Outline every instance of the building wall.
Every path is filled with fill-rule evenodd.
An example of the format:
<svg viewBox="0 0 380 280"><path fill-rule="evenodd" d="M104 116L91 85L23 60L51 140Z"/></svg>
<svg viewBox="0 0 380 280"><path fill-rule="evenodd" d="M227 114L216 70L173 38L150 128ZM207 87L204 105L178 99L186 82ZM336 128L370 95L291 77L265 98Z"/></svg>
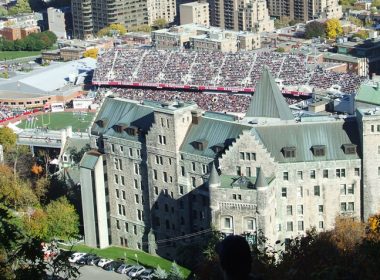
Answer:
<svg viewBox="0 0 380 280"><path fill-rule="evenodd" d="M180 5L180 23L181 25L190 23L194 23L203 25L208 26L210 25L209 14L209 4L207 3L202 3L194 2L198 4L196 5L195 6L193 1L192 3Z"/></svg>
<svg viewBox="0 0 380 280"><path fill-rule="evenodd" d="M50 8L47 9L48 20L48 24L49 30L53 32L58 38L66 38L66 31L65 14L64 12L58 9Z"/></svg>

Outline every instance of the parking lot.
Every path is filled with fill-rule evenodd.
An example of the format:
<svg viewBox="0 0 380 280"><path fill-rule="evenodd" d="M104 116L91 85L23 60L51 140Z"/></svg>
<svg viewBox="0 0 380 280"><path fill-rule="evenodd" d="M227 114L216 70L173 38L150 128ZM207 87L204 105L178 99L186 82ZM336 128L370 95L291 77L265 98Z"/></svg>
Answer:
<svg viewBox="0 0 380 280"><path fill-rule="evenodd" d="M121 274L110 271L106 271L99 267L95 266L82 266L79 270L81 274L79 278L77 279L84 280L103 280L105 279L116 280L122 279L125 280L129 278L124 274Z"/></svg>

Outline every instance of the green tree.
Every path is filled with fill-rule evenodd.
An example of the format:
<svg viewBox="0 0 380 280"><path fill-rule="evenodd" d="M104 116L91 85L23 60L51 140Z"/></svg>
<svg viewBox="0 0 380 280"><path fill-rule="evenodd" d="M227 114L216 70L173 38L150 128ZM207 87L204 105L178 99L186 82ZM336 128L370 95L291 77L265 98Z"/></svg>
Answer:
<svg viewBox="0 0 380 280"><path fill-rule="evenodd" d="M167 24L168 24L166 20L162 18L157 18L155 21L154 19L153 26L159 29L161 29L167 26Z"/></svg>
<svg viewBox="0 0 380 280"><path fill-rule="evenodd" d="M71 148L69 151L70 155L72 158L75 164L79 164L84 154L92 148L89 146L91 145L87 144L80 150L78 152L76 148Z"/></svg>
<svg viewBox="0 0 380 280"><path fill-rule="evenodd" d="M373 0L371 3L371 7L379 8L380 6L380 0Z"/></svg>
<svg viewBox="0 0 380 280"><path fill-rule="evenodd" d="M100 37L106 36L123 35L127 32L126 28L123 24L117 23L116 24L112 24L106 27L105 27L98 31L97 35Z"/></svg>
<svg viewBox="0 0 380 280"><path fill-rule="evenodd" d="M0 6L0 16L7 16L8 14L8 10L6 9L2 6Z"/></svg>
<svg viewBox="0 0 380 280"><path fill-rule="evenodd" d="M274 24L274 25L276 29L283 28L289 26L291 21L290 17L284 16L278 19L275 19Z"/></svg>
<svg viewBox="0 0 380 280"><path fill-rule="evenodd" d="M144 32L148 33L152 31L152 27L147 24L143 24L143 25L134 26L129 28L128 31L131 32Z"/></svg>
<svg viewBox="0 0 380 280"><path fill-rule="evenodd" d="M42 240L47 240L49 236L48 231L49 230L48 225L48 218L47 214L44 210L40 208L37 208L31 211L33 212L23 216L23 223L25 228L25 232L30 236L32 237L39 238Z"/></svg>
<svg viewBox="0 0 380 280"><path fill-rule="evenodd" d="M9 13L10 15L14 15L24 13L31 13L32 11L32 10L29 4L28 0L17 0L17 4L9 9Z"/></svg>
<svg viewBox="0 0 380 280"><path fill-rule="evenodd" d="M325 25L322 23L318 21L313 21L305 25L305 38L309 39L317 37L325 37Z"/></svg>
<svg viewBox="0 0 380 280"><path fill-rule="evenodd" d="M79 217L75 210L74 206L70 204L66 197L61 197L47 205L46 211L48 218L48 223L49 233L51 238L57 238L67 240L74 237L78 234L79 230L78 228L79 224Z"/></svg>
<svg viewBox="0 0 380 280"><path fill-rule="evenodd" d="M154 277L158 279L163 280L168 278L168 273L158 265L154 272Z"/></svg>
<svg viewBox="0 0 380 280"><path fill-rule="evenodd" d="M275 51L280 53L284 53L285 51L286 50L282 47L278 47Z"/></svg>
<svg viewBox="0 0 380 280"><path fill-rule="evenodd" d="M353 37L357 37L364 40L368 38L369 36L369 35L368 31L364 30L360 30L354 34Z"/></svg>
<svg viewBox="0 0 380 280"><path fill-rule="evenodd" d="M348 18L351 23L359 27L362 27L363 25L362 19L361 21L359 18L351 16L348 17L350 18Z"/></svg>
<svg viewBox="0 0 380 280"><path fill-rule="evenodd" d="M175 261L174 261L171 266L171 268L169 272L168 279L171 280L183 280L184 278L184 277L178 266Z"/></svg>
<svg viewBox="0 0 380 280"><path fill-rule="evenodd" d="M1 127L0 130L0 143L3 147L5 152L6 152L15 147L17 139L17 135L13 132L13 130L7 127Z"/></svg>
<svg viewBox="0 0 380 280"><path fill-rule="evenodd" d="M329 39L334 39L338 36L344 33L340 22L339 19L334 19L334 18L326 21L325 26L326 24L326 37Z"/></svg>

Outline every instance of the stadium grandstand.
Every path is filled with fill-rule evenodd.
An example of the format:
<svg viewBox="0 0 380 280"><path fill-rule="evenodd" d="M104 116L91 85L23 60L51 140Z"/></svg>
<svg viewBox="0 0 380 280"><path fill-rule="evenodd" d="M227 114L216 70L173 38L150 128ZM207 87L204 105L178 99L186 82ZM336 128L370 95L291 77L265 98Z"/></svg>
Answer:
<svg viewBox="0 0 380 280"><path fill-rule="evenodd" d="M258 52L251 51L232 53L225 53L209 51L168 50L139 49L118 47L108 51L99 57L93 80L93 85L117 87L143 87L169 89L229 92L243 92L247 93L254 92L256 82L260 77L264 65L268 66L273 76L281 82L281 89L283 93L295 96L310 95L311 91L306 92L302 90L289 90L290 87L308 88L321 90L325 90L338 85L343 93L355 93L360 85L367 78L348 73L338 73L324 70L305 54L293 54L264 51Z"/></svg>

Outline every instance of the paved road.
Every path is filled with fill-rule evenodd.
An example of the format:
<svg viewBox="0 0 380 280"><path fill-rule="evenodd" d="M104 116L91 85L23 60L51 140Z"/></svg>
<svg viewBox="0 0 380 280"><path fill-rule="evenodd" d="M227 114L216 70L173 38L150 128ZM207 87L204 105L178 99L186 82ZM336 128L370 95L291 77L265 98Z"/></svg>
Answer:
<svg viewBox="0 0 380 280"><path fill-rule="evenodd" d="M121 280L121 279L125 280L130 279L124 274L118 274L120 273L106 271L101 268L94 266L84 266L79 269L79 270L81 274L79 278L77 279L82 280L109 280L107 279L114 280Z"/></svg>

